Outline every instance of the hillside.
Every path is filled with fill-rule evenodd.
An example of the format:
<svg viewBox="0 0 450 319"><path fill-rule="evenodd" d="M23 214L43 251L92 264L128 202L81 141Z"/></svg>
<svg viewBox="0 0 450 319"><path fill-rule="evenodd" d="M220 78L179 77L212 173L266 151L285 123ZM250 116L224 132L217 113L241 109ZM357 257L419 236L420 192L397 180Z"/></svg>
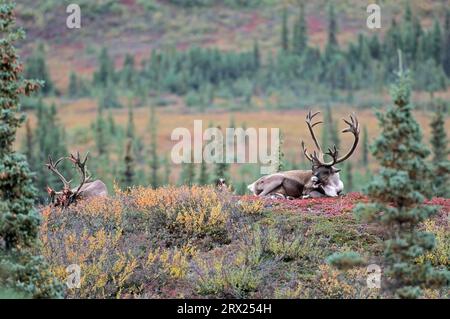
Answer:
<svg viewBox="0 0 450 319"><path fill-rule="evenodd" d="M46 123L36 110L54 105L54 134L61 137L61 148L56 141L46 146L44 136L28 154L37 155L30 161L39 178L38 184L41 193L50 180L40 168L46 159L45 151L59 157L78 150L96 155L89 168L111 188L121 178L128 129L132 130L136 177L133 184L149 185L149 161L157 162L160 185L181 184L181 166L170 163L170 152L175 143L169 138L174 129L182 127L192 130L193 120L202 120L204 128L209 125L225 127L279 128L283 136L284 165L288 168L309 168L299 148L299 140L311 141L304 119L308 109L325 111L326 122L318 133L325 144L339 143L342 149L350 144L346 136L334 134L342 128L342 118L353 112L357 114L363 129L361 138L368 144L379 134L374 111L382 110L391 102L389 87L398 64L396 56L399 43L388 40L398 37L409 39L410 31L415 29L416 37L412 51L420 51L413 60L413 53L405 51L406 65L411 66L414 88L412 103L424 135L424 142L429 143L431 114L437 104L446 106L449 99L448 80L442 67L429 58L437 49L445 51L444 46L432 45L437 34L443 38L450 30L445 29L443 3L439 1L409 1L415 22L406 22L405 5L394 1L384 1L382 5L382 29L371 31L366 26L366 3L351 0L335 3L332 16L327 0L308 3L301 15L297 1L256 0L249 2L235 0L175 1L81 1L82 28L71 30L65 27L65 1L21 1L16 8L18 22L29 34L19 49L25 61L26 76L48 80L41 96L23 100L23 106L30 118L28 135L24 125L19 133L18 148L25 149L28 136L28 146ZM353 186L347 190L361 191L378 165L367 155L369 162L362 163L363 152L367 147L360 145L353 158ZM230 183L241 193L245 192L245 185L260 176L257 165L238 165L232 164ZM294 52L296 25L305 17L305 48L303 53ZM335 57L327 53L328 40L336 35L337 48L333 50ZM287 37L290 48L286 53L282 47L283 24L287 27ZM114 133L104 132L108 141L99 143L99 123ZM107 159L99 156L99 144L107 145ZM159 153L150 160L151 143L155 143ZM150 123L150 109L154 109L156 126ZM336 21L337 30L330 30L330 20ZM393 28L393 17L400 26ZM348 186L346 173L344 169L343 177ZM208 167L211 176L214 167Z"/></svg>
<svg viewBox="0 0 450 319"><path fill-rule="evenodd" d="M152 49L175 48L180 51L193 46L212 47L227 50L250 50L256 38L259 42L261 49L266 55L270 52L274 52L280 43L282 7L288 6L290 25L294 21L297 9L295 1L258 1L261 5L250 6L234 5L226 5L219 1L214 5L187 8L164 1L152 0L146 1L126 0L78 1L82 11L82 28L78 30L70 30L65 27L65 7L71 1L59 1L49 0L41 1L23 0L18 3L17 11L19 24L23 26L28 35L22 51L23 56L27 57L39 41L44 42L51 53L49 60L51 74L59 89L66 90L70 71L76 71L86 75L91 75L96 65L97 52L104 46L108 49L117 66L121 65L126 53L136 56L137 63L149 56ZM339 25L338 41L344 45L350 40L354 40L357 34L374 32L384 34L392 18L401 17L403 6L399 1L382 1L383 28L373 32L366 28L366 3L356 0L348 0L336 3ZM326 41L326 31L327 27L326 10L327 1L322 0L309 3L306 10L310 44L314 46L323 47ZM418 1L410 1L412 9L420 16L424 27L430 27L434 15L441 15L444 2L434 0Z"/></svg>
<svg viewBox="0 0 450 319"><path fill-rule="evenodd" d="M326 260L333 253L353 250L363 254L368 264L379 263L383 236L381 230L357 221L353 217L351 211L354 204L366 201L366 197L354 192L336 199L287 200L268 200L250 196L239 197L207 187L191 187L150 189L138 187L124 193L116 189L116 195L107 199L97 199L82 202L64 211L50 207L41 208L44 220L41 229L43 253L55 274L63 280L66 278L65 266L77 263L81 268L81 289L66 289L66 297L71 298L380 298L379 290L367 288L365 266L342 273L329 266ZM450 199L436 198L426 203L440 207L439 215L421 226L436 235L438 244L434 250L417 262L421 263L428 261L437 266L448 268ZM425 298L448 298L448 291L425 290Z"/></svg>

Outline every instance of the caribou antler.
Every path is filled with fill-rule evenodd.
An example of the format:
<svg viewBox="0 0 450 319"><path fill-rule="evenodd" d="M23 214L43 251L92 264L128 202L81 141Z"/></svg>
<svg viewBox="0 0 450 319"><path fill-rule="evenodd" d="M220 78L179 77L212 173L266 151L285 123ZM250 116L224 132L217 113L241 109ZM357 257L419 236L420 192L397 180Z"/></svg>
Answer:
<svg viewBox="0 0 450 319"><path fill-rule="evenodd" d="M45 164L45 166L60 178L64 185L64 189L70 189L70 182L72 181L67 181L63 175L58 171L57 167L60 162L65 158L63 157L59 158L55 163L51 157L50 155L48 158L48 160L49 162Z"/></svg>
<svg viewBox="0 0 450 319"><path fill-rule="evenodd" d="M318 150L320 155L318 156L322 156L322 150L315 135L313 128L317 125L323 123L322 121L317 121L319 122L312 123L313 118L319 114L321 113L319 111L312 114L310 109L306 117L306 123L315 145ZM301 141L302 148L306 158L310 161L314 160L313 156L309 154L305 146L304 141Z"/></svg>
<svg viewBox="0 0 450 319"><path fill-rule="evenodd" d="M352 133L354 137L354 141L349 151L345 155L341 157L336 160L336 164L344 161L350 157L353 153L355 150L359 140L360 128L358 120L355 114L351 114L353 115L350 115L350 121L348 121L344 119L343 120L349 127L341 131L344 133L350 132Z"/></svg>
<svg viewBox="0 0 450 319"><path fill-rule="evenodd" d="M82 159L81 161L79 152L77 152L77 156L76 157L72 154L70 154L69 160L76 166L79 172L81 177L80 181L80 185L77 187L76 191L72 193L71 198L73 199L77 197L83 185L87 182L88 182L91 177L92 176L86 174L86 163L88 159L89 152L88 152L85 157L83 161Z"/></svg>
<svg viewBox="0 0 450 319"><path fill-rule="evenodd" d="M344 161L350 157L353 153L358 143L360 130L359 124L357 118L354 114L350 116L350 121L344 120L344 121L349 127L343 130L342 133L351 132L354 136L355 139L351 148L344 156L338 158L338 151L335 145L331 148L329 148L327 152L323 153L322 149L315 135L313 128L317 125L324 122L321 121L312 123L313 118L319 114L320 112L311 113L311 111L309 111L306 117L306 122L310 133L318 152L314 151L312 155L308 153L308 152L303 141L301 141L301 145L306 158L313 163L314 166L332 166L339 163ZM332 158L332 162L324 162L324 155L328 155Z"/></svg>

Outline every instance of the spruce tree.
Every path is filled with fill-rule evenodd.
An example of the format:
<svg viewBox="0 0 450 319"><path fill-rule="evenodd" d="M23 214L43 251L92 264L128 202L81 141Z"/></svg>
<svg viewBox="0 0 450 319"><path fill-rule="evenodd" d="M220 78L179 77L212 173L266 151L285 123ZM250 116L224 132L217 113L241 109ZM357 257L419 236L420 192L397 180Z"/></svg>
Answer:
<svg viewBox="0 0 450 319"><path fill-rule="evenodd" d="M191 161L188 163L182 163L181 170L180 179L181 185L185 185L192 186L195 182L195 170L196 166L193 162L193 158L191 153Z"/></svg>
<svg viewBox="0 0 450 319"><path fill-rule="evenodd" d="M259 69L261 65L261 60L259 46L258 40L255 39L254 42L253 50L253 54L254 66L255 70ZM213 99L209 99L209 103L211 103Z"/></svg>
<svg viewBox="0 0 450 319"><path fill-rule="evenodd" d="M46 95L52 92L54 88L54 86L50 76L46 62L46 59L44 45L40 42L36 50L26 62L25 73L25 77L28 78L39 79L43 81L43 84L40 91Z"/></svg>
<svg viewBox="0 0 450 319"><path fill-rule="evenodd" d="M165 186L170 184L170 180L172 168L171 165L170 156L165 156L163 160L164 172L164 179L162 185L164 185Z"/></svg>
<svg viewBox="0 0 450 319"><path fill-rule="evenodd" d="M110 136L115 137L117 134L118 133L117 128L116 121L115 123L114 117L110 109L108 112L107 122L108 130Z"/></svg>
<svg viewBox="0 0 450 319"><path fill-rule="evenodd" d="M208 185L209 183L208 168L206 162L203 160L200 165L200 169L198 179L198 184L201 185Z"/></svg>
<svg viewBox="0 0 450 319"><path fill-rule="evenodd" d="M364 167L367 168L369 160L369 150L368 135L367 128L364 124L363 128L362 145L363 150L362 151L362 155L361 162Z"/></svg>
<svg viewBox="0 0 450 319"><path fill-rule="evenodd" d="M449 154L447 136L445 125L445 121L446 113L443 106L439 105L436 109L432 122L430 123L432 134L431 139L431 143L433 155L432 161L433 167L433 178L431 181L431 186L433 190L433 196L448 197L450 194L449 175L450 177L450 162L448 159Z"/></svg>
<svg viewBox="0 0 450 319"><path fill-rule="evenodd" d="M78 90L79 92L78 85L78 80L75 72L71 72L69 80L68 92L67 92L69 97L73 98L78 96Z"/></svg>
<svg viewBox="0 0 450 319"><path fill-rule="evenodd" d="M308 37L307 32L307 25L305 17L304 6L303 2L299 6L299 15L296 21L294 26L292 46L292 51L296 54L301 55L305 50L307 46Z"/></svg>
<svg viewBox="0 0 450 319"><path fill-rule="evenodd" d="M334 53L338 47L337 33L338 31L336 14L335 13L335 9L334 5L331 3L329 4L328 13L328 23L327 36L328 34L327 40L326 51L330 54Z"/></svg>
<svg viewBox="0 0 450 319"><path fill-rule="evenodd" d="M279 138L279 146L277 152L277 166L276 168L277 172L283 171L286 165L285 164L285 158L284 160L285 155L282 149L282 148L284 141L283 135L280 131Z"/></svg>
<svg viewBox="0 0 450 319"><path fill-rule="evenodd" d="M98 58L99 68L93 75L93 79L94 85L100 86L105 88L110 82L114 81L115 74L113 61L109 58L108 50L104 47L103 47L100 54Z"/></svg>
<svg viewBox="0 0 450 319"><path fill-rule="evenodd" d="M417 88L425 91L429 93L431 102L433 103L434 97L434 93L437 91L446 89L447 85L447 80L444 72L441 65L436 63L434 59L430 58L424 62L418 64L417 68L415 73L418 75L415 82Z"/></svg>
<svg viewBox="0 0 450 319"><path fill-rule="evenodd" d="M324 149L326 149L331 146L330 143L330 129L328 125L324 125L322 126L321 139L321 144Z"/></svg>
<svg viewBox="0 0 450 319"><path fill-rule="evenodd" d="M35 142L34 138L33 133L29 119L27 119L25 125L25 129L26 129L23 143L23 152L26 157L27 161L29 164L29 166L32 171L34 170L36 166L35 157L35 146L34 142Z"/></svg>
<svg viewBox="0 0 450 319"><path fill-rule="evenodd" d="M122 106L117 96L117 88L112 84L108 83L106 87L107 88L102 89L99 99L99 103L104 109L113 108L121 108Z"/></svg>
<svg viewBox="0 0 450 319"><path fill-rule="evenodd" d="M440 65L442 61L442 34L440 25L439 21L436 17L433 24L433 28L431 32L431 47L430 49L432 58L433 58L438 65Z"/></svg>
<svg viewBox="0 0 450 319"><path fill-rule="evenodd" d="M136 74L134 57L130 54L126 54L124 61L123 67L120 73L121 80L123 85L125 88L129 88L134 87L136 79Z"/></svg>
<svg viewBox="0 0 450 319"><path fill-rule="evenodd" d="M337 121L331 120L330 124L331 132L331 138L332 144L336 146L339 150L340 146L340 135L337 128L338 126L338 125Z"/></svg>
<svg viewBox="0 0 450 319"><path fill-rule="evenodd" d="M103 156L107 154L108 150L108 129L107 124L104 118L103 109L103 108L100 103L97 108L97 115L96 120L94 126L94 133L96 146L97 150L97 154L100 156Z"/></svg>
<svg viewBox="0 0 450 319"><path fill-rule="evenodd" d="M450 77L450 9L447 9L446 12L444 26L444 33L443 48L442 53L443 51L443 62L442 60L444 70L447 76Z"/></svg>
<svg viewBox="0 0 450 319"><path fill-rule="evenodd" d="M135 131L134 116L133 107L131 103L129 103L128 110L128 117L126 129L126 137L132 140L134 140L135 136Z"/></svg>
<svg viewBox="0 0 450 319"><path fill-rule="evenodd" d="M348 160L346 164L345 177L346 175L345 183L345 187L348 193L354 190L353 175L353 166L350 160Z"/></svg>
<svg viewBox="0 0 450 319"><path fill-rule="evenodd" d="M219 144L218 149L219 155L218 153L219 160L214 163L214 182L216 182L220 179L224 179L225 181L229 182L229 165L226 160L226 158L224 155L224 151L223 147ZM231 118L230 122L234 122L233 118ZM227 140L230 141L229 137ZM220 129L220 126L217 128Z"/></svg>
<svg viewBox="0 0 450 319"><path fill-rule="evenodd" d="M44 193L46 186L56 187L56 185L61 186L59 178L53 174L49 174L48 170L43 164L47 162L49 156L56 158L63 157L68 155L68 151L66 147L64 130L59 122L55 105L47 106L40 100L37 113L37 126L35 132L37 150L36 151L36 165L34 168L36 172L35 179L35 184L39 191L39 199L43 200L47 197ZM70 170L70 166L68 162L64 162L59 165L60 173L67 174Z"/></svg>
<svg viewBox="0 0 450 319"><path fill-rule="evenodd" d="M328 103L325 109L324 119L324 123L322 131L322 144L325 149L334 145L338 148L340 147L340 141L339 134L337 128L337 123L334 121L331 108L329 104Z"/></svg>
<svg viewBox="0 0 450 319"><path fill-rule="evenodd" d="M229 164L224 161L219 162L215 163L214 170L214 174L215 180L213 181L217 182L221 178L228 182L229 182Z"/></svg>
<svg viewBox="0 0 450 319"><path fill-rule="evenodd" d="M450 272L442 270L437 270L427 263L420 264L416 262L417 258L434 247L434 234L420 231L418 225L437 212L436 208L428 205L423 205L427 186L426 180L430 174L425 160L429 152L421 142L422 138L421 130L412 113L412 108L409 103L410 91L410 81L408 75L403 73L400 61L400 70L398 74L398 79L391 92L394 104L384 112L377 113L381 129L381 133L373 145L373 155L378 161L381 167L379 172L368 186L368 195L370 203L356 205L355 214L360 218L381 224L386 232L386 237L384 255L384 287L387 293L391 293L401 298L416 298L420 296L422 288L447 284L450 279Z"/></svg>
<svg viewBox="0 0 450 319"><path fill-rule="evenodd" d="M375 33L371 38L368 45L369 45L370 52L372 57L375 59L379 60L381 57L381 45L378 37Z"/></svg>
<svg viewBox="0 0 450 319"><path fill-rule="evenodd" d="M150 183L154 189L155 188L158 187L160 183L158 173L160 165L159 164L159 159L157 147L157 124L158 126L156 115L155 108L152 104L150 107L150 162L151 176Z"/></svg>
<svg viewBox="0 0 450 319"><path fill-rule="evenodd" d="M412 11L408 2L406 5L404 17L404 21L402 25L402 44L403 44L402 48L404 52L406 57L409 61L413 61L415 57L416 49L417 45L415 32L414 27Z"/></svg>
<svg viewBox="0 0 450 319"><path fill-rule="evenodd" d="M281 41L282 46L282 50L285 52L287 52L289 48L288 41L289 43L289 37L288 32L289 34L288 25L288 15L287 8L285 7L283 8L282 21Z"/></svg>
<svg viewBox="0 0 450 319"><path fill-rule="evenodd" d="M135 160L133 154L133 140L129 138L127 140L125 148L124 165L123 173L121 178L122 184L125 188L129 188L133 186L134 186L135 178Z"/></svg>
<svg viewBox="0 0 450 319"><path fill-rule="evenodd" d="M14 143L17 131L26 117L19 113L20 106L19 101L21 94L29 95L43 83L22 78L22 67L14 46L15 42L24 38L24 31L15 29L14 5L8 2L0 0L0 33L2 37L0 43L0 88L0 111L1 115L0 120L0 237L4 243L0 247L0 290L13 290L21 294L39 298L53 298L62 296L62 286L53 279L42 256L35 255L39 250L38 232L39 232L40 217L34 206L36 190L33 186L31 172L24 156L14 151Z"/></svg>
<svg viewBox="0 0 450 319"><path fill-rule="evenodd" d="M392 18L391 25L386 33L383 44L383 63L386 69L388 70L395 69L397 61L395 57L398 49L402 48L402 42L401 31L395 19L396 18Z"/></svg>

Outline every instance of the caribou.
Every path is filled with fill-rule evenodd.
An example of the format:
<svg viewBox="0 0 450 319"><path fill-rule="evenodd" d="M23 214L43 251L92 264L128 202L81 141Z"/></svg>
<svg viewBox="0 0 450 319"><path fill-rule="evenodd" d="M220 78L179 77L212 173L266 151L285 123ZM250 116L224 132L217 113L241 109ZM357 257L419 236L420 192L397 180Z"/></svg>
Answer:
<svg viewBox="0 0 450 319"><path fill-rule="evenodd" d="M348 152L339 158L339 152L335 145L324 153L314 133L314 127L324 122L318 121L313 123L314 119L320 112L313 113L309 111L306 117L306 123L310 134L317 150L310 154L307 149L303 140L301 142L302 149L306 159L310 161L312 166L312 170L295 170L280 172L264 176L248 186L248 188L254 195L261 196L281 197L290 199L297 198L337 197L344 190L344 185L339 176L340 169L334 166L343 162L349 158L354 152L357 146L359 140L360 128L358 120L354 114L350 116L349 120L343 119L348 126L342 133L352 133L354 140L352 145ZM325 154L331 157L331 161L324 161Z"/></svg>
<svg viewBox="0 0 450 319"><path fill-rule="evenodd" d="M91 176L87 174L87 170L86 163L88 159L88 152L82 161L79 152L77 152L77 157L72 154L68 157L62 157L55 161L49 156L48 161L45 166L60 179L63 184L63 189L60 191L56 191L48 186L47 187L47 192L50 198L51 205L56 206L61 206L65 208L79 200L100 196L106 197L108 194L107 188L103 181L99 180L90 181ZM73 163L80 175L80 184L74 188L70 187L71 180L68 181L59 171L57 167L64 159L66 159Z"/></svg>

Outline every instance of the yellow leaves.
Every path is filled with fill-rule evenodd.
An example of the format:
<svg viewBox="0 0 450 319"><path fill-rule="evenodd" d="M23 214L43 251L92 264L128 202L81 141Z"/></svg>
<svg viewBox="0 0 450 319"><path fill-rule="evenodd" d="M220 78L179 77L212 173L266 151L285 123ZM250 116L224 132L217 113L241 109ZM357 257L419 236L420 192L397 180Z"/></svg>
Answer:
<svg viewBox="0 0 450 319"><path fill-rule="evenodd" d="M124 284L131 276L138 265L136 259L128 256L124 254L118 254L118 259L115 263L112 268L112 280L118 287L122 287Z"/></svg>
<svg viewBox="0 0 450 319"><path fill-rule="evenodd" d="M250 200L242 201L244 200L239 201L238 205L238 209L244 214L251 215L258 215L262 214L264 207L264 203L263 201L258 199L259 200L254 200L248 201Z"/></svg>
<svg viewBox="0 0 450 319"><path fill-rule="evenodd" d="M65 282L67 277L66 267L63 266L63 265L59 265L51 268L51 270L55 277L59 279L61 282Z"/></svg>
<svg viewBox="0 0 450 319"><path fill-rule="evenodd" d="M355 292L355 288L343 280L339 278L340 272L328 265L319 265L319 269L320 277L319 281L320 283L320 289L330 298L349 298L353 296Z"/></svg>
<svg viewBox="0 0 450 319"><path fill-rule="evenodd" d="M209 219L210 224L214 227L215 226L219 226L219 227L223 226L226 222L227 217L225 213L224 213L222 209L222 205L220 203L211 208Z"/></svg>
<svg viewBox="0 0 450 319"><path fill-rule="evenodd" d="M423 224L424 230L434 234L436 242L435 246L432 251L427 251L424 255L417 258L417 262L422 263L429 262L435 266L450 266L450 239L448 225L438 225L435 221L430 219L431 220L426 220Z"/></svg>
<svg viewBox="0 0 450 319"><path fill-rule="evenodd" d="M163 214L168 225L172 225L179 230L192 234L202 234L219 231L224 229L228 215L222 208L221 200L213 187L207 187L193 186L191 187L184 186L180 187L167 187L155 189L140 187L131 188L127 197L132 199L132 205L145 214Z"/></svg>
<svg viewBox="0 0 450 319"><path fill-rule="evenodd" d="M209 235L208 239L217 238L216 234L226 234L226 226L229 216L229 205L225 210L222 205L223 199L219 197L213 187L169 187L157 189L135 187L125 193L116 188L116 197L98 198L81 201L63 211L50 207L43 210L43 222L40 235L44 246L43 253L55 274L64 282L67 278L66 267L71 264L78 264L81 269L81 289L67 289L67 298L104 298L136 295L149 282L156 285L164 285L169 278L173 280L185 280L189 270L191 258L197 254L196 247L189 244L192 239L204 238ZM169 248L153 249L145 246L150 244L149 239L157 238L152 232L160 227L166 227L162 230L174 238ZM133 278L145 278L145 282L133 283ZM168 247L163 242L160 247Z"/></svg>
<svg viewBox="0 0 450 319"><path fill-rule="evenodd" d="M213 206L214 203L209 203L205 202L201 204L205 206L196 207L196 209L190 208L185 211L181 211L176 218L176 224L177 222L182 230L183 228L186 232L197 234L213 232L216 230L219 230L225 227L226 222L227 218L227 214L222 210L222 206L219 202L217 205Z"/></svg>
<svg viewBox="0 0 450 319"><path fill-rule="evenodd" d="M180 205L193 207L197 205L216 203L218 202L218 196L213 187L202 187L198 186L186 187L188 186L176 187L171 186L155 189L138 186L133 188L129 192L128 197L132 199L134 205L140 210L145 211L154 208L162 210L180 207Z"/></svg>
<svg viewBox="0 0 450 319"><path fill-rule="evenodd" d="M147 258L145 265L147 267L155 266L168 276L174 279L180 279L184 278L187 274L189 267L189 259L196 255L197 252L194 246L187 245L180 248L181 249L176 248L171 250L161 248L154 251L150 251Z"/></svg>

